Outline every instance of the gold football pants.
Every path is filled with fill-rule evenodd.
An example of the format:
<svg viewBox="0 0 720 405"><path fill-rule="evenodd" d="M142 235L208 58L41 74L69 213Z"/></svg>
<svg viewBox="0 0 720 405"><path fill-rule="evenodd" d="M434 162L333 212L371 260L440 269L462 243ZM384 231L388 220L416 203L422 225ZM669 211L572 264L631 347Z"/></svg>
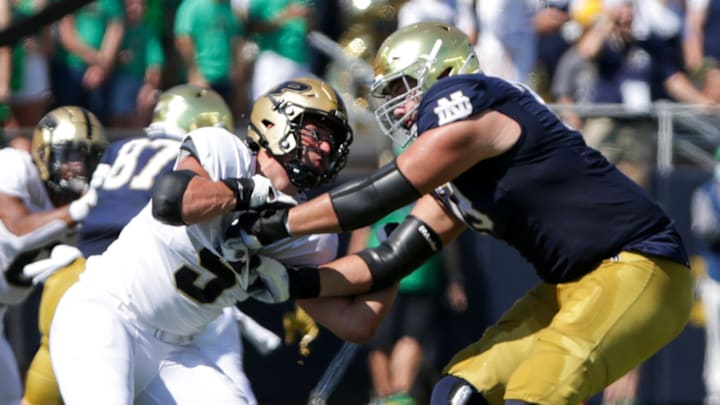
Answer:
<svg viewBox="0 0 720 405"><path fill-rule="evenodd" d="M687 323L692 302L693 291L691 274L688 268L674 262L657 257L622 251L618 258L606 260L597 268L577 281L555 285L543 283L535 287L519 300L492 326L485 331L481 339L457 353L443 372L465 379L480 391L491 404L502 404L505 398L546 405L577 404L593 395L643 362L677 336Z"/></svg>
<svg viewBox="0 0 720 405"><path fill-rule="evenodd" d="M57 382L51 366L48 345L48 338L51 324L58 302L68 288L78 281L79 275L85 268L85 258L79 258L49 277L44 284L39 310L39 328L41 335L40 345L27 372L24 397L25 402L32 405L62 405Z"/></svg>

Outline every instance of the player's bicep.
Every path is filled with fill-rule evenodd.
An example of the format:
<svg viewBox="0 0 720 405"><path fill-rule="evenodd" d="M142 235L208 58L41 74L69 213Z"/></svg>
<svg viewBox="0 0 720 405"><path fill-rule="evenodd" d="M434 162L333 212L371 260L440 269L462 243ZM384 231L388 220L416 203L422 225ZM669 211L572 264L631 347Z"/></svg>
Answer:
<svg viewBox="0 0 720 405"><path fill-rule="evenodd" d="M397 158L397 164L400 171L417 190L422 194L428 193L438 186L455 178L480 160L472 153L470 137L466 134L467 128L466 121L461 121L432 129L422 134L408 149Z"/></svg>
<svg viewBox="0 0 720 405"><path fill-rule="evenodd" d="M408 149L397 158L397 164L400 171L421 194L428 193L439 186L458 177L480 161L494 157L508 150L517 140L520 134L520 127L513 121L506 117L500 117L498 112L489 111L472 117L428 130L419 136Z"/></svg>

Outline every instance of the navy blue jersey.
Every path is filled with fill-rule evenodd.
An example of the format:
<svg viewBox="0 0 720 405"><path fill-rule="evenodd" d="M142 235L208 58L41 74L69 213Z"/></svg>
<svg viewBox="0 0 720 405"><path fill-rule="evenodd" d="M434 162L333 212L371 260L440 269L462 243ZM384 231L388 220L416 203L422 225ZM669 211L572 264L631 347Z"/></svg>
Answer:
<svg viewBox="0 0 720 405"><path fill-rule="evenodd" d="M447 206L475 230L488 232L512 245L533 264L542 279L550 283L564 282L576 279L592 270L601 261L626 250L662 256L686 265L689 261L673 222L645 191L621 173L598 152L586 145L580 133L566 126L531 90L498 78L475 74L450 77L442 80L427 91L419 107L418 132L421 136L427 130L489 110L498 111L518 122L522 132L518 141L510 150L496 157L481 161L452 182L451 190L436 193Z"/></svg>
<svg viewBox="0 0 720 405"><path fill-rule="evenodd" d="M77 245L85 257L101 253L116 239L124 226L149 202L152 195L152 189L159 176L171 170L179 149L179 141L167 138L152 138L145 136L141 137L124 139L111 143L106 150L100 164L110 165L110 170L102 186L98 188L98 202L83 223Z"/></svg>

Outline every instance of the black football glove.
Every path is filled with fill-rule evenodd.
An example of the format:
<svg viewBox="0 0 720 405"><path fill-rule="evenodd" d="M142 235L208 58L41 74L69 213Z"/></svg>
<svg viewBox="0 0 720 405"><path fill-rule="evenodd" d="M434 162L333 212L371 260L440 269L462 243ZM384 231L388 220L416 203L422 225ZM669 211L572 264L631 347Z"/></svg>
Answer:
<svg viewBox="0 0 720 405"><path fill-rule="evenodd" d="M238 218L237 225L249 235L256 238L261 245L267 245L290 236L286 227L288 208L274 210L265 210L257 212L248 212L243 214Z"/></svg>

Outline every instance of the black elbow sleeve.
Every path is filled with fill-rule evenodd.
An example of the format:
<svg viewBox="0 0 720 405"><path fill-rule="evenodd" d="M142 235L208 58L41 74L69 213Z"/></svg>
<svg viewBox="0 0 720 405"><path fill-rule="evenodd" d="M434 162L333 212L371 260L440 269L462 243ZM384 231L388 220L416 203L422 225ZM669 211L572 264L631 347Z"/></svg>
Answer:
<svg viewBox="0 0 720 405"><path fill-rule="evenodd" d="M360 228L373 223L380 219L385 215L419 198L420 194L398 169L396 161L392 161L367 178L344 185L334 190L330 191L329 195L340 226L343 231L347 231Z"/></svg>
<svg viewBox="0 0 720 405"><path fill-rule="evenodd" d="M426 223L411 215L393 231L389 237L376 248L366 249L358 253L368 266L372 276L372 291L382 290L405 277L430 258L442 248L442 240Z"/></svg>
<svg viewBox="0 0 720 405"><path fill-rule="evenodd" d="M181 170L177 171L173 171L162 176L158 181L153 191L152 200L152 214L154 218L166 224L179 226L180 225L186 225L182 218L182 203L184 193L189 183L196 173L188 170Z"/></svg>

